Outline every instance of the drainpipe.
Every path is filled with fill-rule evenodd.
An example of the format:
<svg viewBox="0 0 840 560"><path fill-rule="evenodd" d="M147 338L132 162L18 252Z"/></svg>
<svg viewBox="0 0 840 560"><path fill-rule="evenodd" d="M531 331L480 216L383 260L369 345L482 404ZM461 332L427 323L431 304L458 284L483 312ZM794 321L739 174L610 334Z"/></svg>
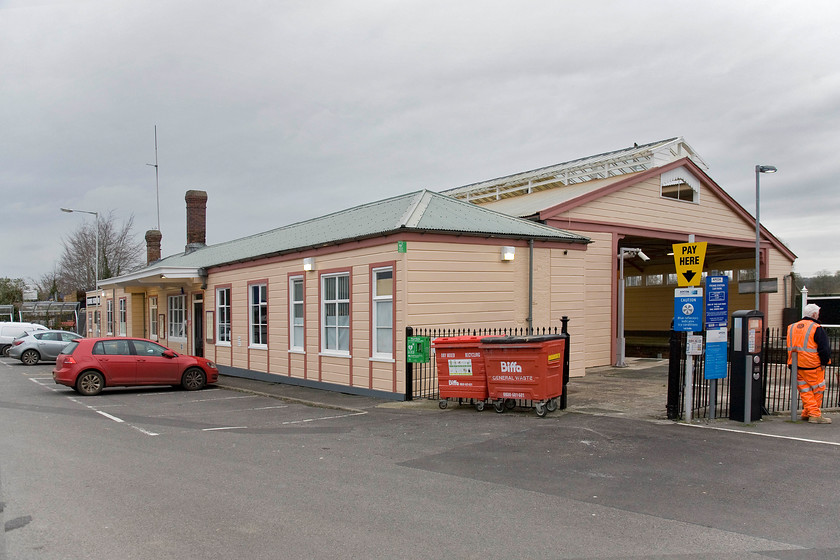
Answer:
<svg viewBox="0 0 840 560"><path fill-rule="evenodd" d="M529 287L528 318L528 329L529 335L533 335L533 285L534 267L533 258L534 240L530 238L529 243Z"/></svg>

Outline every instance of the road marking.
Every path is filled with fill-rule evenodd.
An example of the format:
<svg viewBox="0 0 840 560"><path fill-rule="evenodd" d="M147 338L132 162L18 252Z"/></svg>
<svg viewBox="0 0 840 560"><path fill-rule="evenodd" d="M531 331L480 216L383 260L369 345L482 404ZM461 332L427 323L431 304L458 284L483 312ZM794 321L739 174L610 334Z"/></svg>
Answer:
<svg viewBox="0 0 840 560"><path fill-rule="evenodd" d="M71 401L115 422L125 424L135 430L149 436L156 436L161 434L149 431L132 424L126 422L120 418L105 412L92 405L86 404L86 403L71 395L67 395L66 398ZM54 392L58 392L58 388L42 382L43 380L53 381L52 378L28 378L32 381Z"/></svg>
<svg viewBox="0 0 840 560"><path fill-rule="evenodd" d="M286 421L281 423L281 425L287 425L313 422L323 420L327 420L344 418L349 417L362 415L366 415L367 413L365 410L360 412L352 413L348 414L326 417L312 418L294 421Z"/></svg>
<svg viewBox="0 0 840 560"><path fill-rule="evenodd" d="M101 415L118 423L124 423L125 421L117 417L100 410L97 410L93 408L90 408L93 410L97 413Z"/></svg>
<svg viewBox="0 0 840 560"><path fill-rule="evenodd" d="M833 446L840 446L840 443L813 439L789 436L785 436L773 434L768 434L735 429L698 425L700 424L680 424L686 426L707 429L730 432L751 435L796 441L821 444Z"/></svg>
<svg viewBox="0 0 840 560"><path fill-rule="evenodd" d="M152 436L156 436L160 434L158 433L149 431L134 425L128 424L128 426L146 435Z"/></svg>
<svg viewBox="0 0 840 560"><path fill-rule="evenodd" d="M201 430L203 431L219 431L228 430L247 429L247 426L230 426L229 427L225 427L207 428Z"/></svg>

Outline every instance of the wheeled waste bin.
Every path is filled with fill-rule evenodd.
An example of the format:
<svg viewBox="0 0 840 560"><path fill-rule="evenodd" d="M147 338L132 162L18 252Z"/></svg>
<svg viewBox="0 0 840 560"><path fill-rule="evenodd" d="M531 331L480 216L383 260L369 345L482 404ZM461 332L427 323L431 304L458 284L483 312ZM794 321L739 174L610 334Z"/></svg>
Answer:
<svg viewBox="0 0 840 560"><path fill-rule="evenodd" d="M432 341L435 354L438 381L439 401L440 408L447 408L448 398L469 399L473 401L475 408L479 411L483 410L488 396L484 352L481 348L481 340L488 337L472 336L438 337Z"/></svg>
<svg viewBox="0 0 840 560"><path fill-rule="evenodd" d="M563 387L563 369L565 350L565 339L560 335L534 335L530 336L511 336L482 338L479 348L484 351L487 380L488 396L497 412L503 412L518 400L533 400L537 415L541 417L557 409L557 398L561 396Z"/></svg>

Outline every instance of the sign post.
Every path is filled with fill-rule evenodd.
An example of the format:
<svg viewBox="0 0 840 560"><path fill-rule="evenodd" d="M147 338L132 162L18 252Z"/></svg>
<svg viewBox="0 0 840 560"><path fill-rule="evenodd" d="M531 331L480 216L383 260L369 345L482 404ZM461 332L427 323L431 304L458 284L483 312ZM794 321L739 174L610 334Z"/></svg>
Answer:
<svg viewBox="0 0 840 560"><path fill-rule="evenodd" d="M715 419L717 388L717 380L726 378L727 372L727 354L728 350L727 339L728 313L728 276L723 276L706 277L705 321L706 335L706 356L704 372L706 380L710 380L709 402L710 418Z"/></svg>
<svg viewBox="0 0 840 560"><path fill-rule="evenodd" d="M701 284L702 276L702 270L707 246L707 242L694 242L694 235L689 235L689 243L677 244L672 245L677 273L678 284L681 288L675 289L674 331L685 331L690 340L695 331L703 331L703 288L690 288ZM697 352L696 344L687 345L685 379L685 420L690 422L692 418L694 356L691 352Z"/></svg>
<svg viewBox="0 0 840 560"><path fill-rule="evenodd" d="M676 288L675 292L674 307L674 330L678 332L687 332L688 341L691 343L694 331L703 331L703 288ZM685 384L685 420L690 422L693 402L693 381L694 357L696 350L696 344L687 344L686 355Z"/></svg>

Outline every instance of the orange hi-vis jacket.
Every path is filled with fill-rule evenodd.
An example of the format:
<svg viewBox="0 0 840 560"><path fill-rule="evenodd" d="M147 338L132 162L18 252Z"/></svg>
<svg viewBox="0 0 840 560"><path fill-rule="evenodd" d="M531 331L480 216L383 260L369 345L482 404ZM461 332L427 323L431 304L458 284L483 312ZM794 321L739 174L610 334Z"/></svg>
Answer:
<svg viewBox="0 0 840 560"><path fill-rule="evenodd" d="M797 352L798 356L798 368L805 370L820 369L822 365L818 351L818 346L816 338L816 332L821 328L818 322L803 319L793 324L788 327L787 339L788 357L787 364L791 365L793 352Z"/></svg>

